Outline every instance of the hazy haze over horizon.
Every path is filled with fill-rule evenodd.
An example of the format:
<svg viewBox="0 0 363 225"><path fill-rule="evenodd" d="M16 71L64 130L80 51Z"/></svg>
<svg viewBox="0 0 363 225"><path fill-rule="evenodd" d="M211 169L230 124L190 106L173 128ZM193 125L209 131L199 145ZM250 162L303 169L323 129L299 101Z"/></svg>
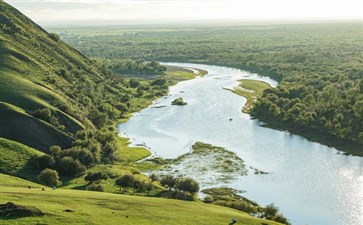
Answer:
<svg viewBox="0 0 363 225"><path fill-rule="evenodd" d="M363 3L358 0L251 0L150 0L99 0L95 1L91 0L6 0L6 2L14 6L30 18L42 25L62 25L125 24L134 22L141 23L162 23L185 22L224 21L284 21L289 20L293 21L310 20L358 20L363 21Z"/></svg>

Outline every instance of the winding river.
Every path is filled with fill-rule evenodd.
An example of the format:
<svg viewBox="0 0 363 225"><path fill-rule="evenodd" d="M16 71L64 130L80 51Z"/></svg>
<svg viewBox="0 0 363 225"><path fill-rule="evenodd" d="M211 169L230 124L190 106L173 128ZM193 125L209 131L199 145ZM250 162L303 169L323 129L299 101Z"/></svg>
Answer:
<svg viewBox="0 0 363 225"><path fill-rule="evenodd" d="M119 130L121 135L129 137L133 145L144 144L150 148L154 155L166 158L174 158L189 151L192 144L199 141L226 148L234 152L245 161L246 165L255 167L270 173L265 175L252 175L237 177L229 186L247 192L243 195L263 205L274 202L285 216L289 218L293 224L302 225L363 225L363 158L343 155L337 150L317 143L311 142L299 136L272 129L261 127L258 121L252 120L248 114L240 113L246 99L222 88L238 86L237 80L244 78L262 80L276 86L277 82L269 78L260 76L236 69L216 66L194 64L172 63L165 63L169 65L203 69L209 71L208 75L190 80L181 82L170 88L169 96L156 100L153 105L136 114L127 122L120 125ZM176 97L181 97L189 104L182 107L169 105ZM198 173L190 176L198 178Z"/></svg>

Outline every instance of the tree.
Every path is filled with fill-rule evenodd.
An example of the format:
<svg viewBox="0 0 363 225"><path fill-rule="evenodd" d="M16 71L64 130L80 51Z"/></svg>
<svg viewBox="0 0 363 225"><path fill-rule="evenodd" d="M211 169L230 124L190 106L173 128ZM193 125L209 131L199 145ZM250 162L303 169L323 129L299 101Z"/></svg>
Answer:
<svg viewBox="0 0 363 225"><path fill-rule="evenodd" d="M94 157L93 159L93 154L89 151L85 149L78 149L77 152L77 159L84 165L88 167L93 163L95 162Z"/></svg>
<svg viewBox="0 0 363 225"><path fill-rule="evenodd" d="M135 194L136 190L142 190L144 187L144 181L143 181L139 179L134 179L133 184L134 192Z"/></svg>
<svg viewBox="0 0 363 225"><path fill-rule="evenodd" d="M103 192L104 190L103 186L99 184L89 184L91 185L87 185L86 190L93 191Z"/></svg>
<svg viewBox="0 0 363 225"><path fill-rule="evenodd" d="M80 160L75 160L71 157L67 156L60 159L57 166L58 171L62 174L68 176L74 176L79 174L85 171L87 169L78 161Z"/></svg>
<svg viewBox="0 0 363 225"><path fill-rule="evenodd" d="M150 84L153 86L164 86L166 83L167 82L166 79L160 78L156 79Z"/></svg>
<svg viewBox="0 0 363 225"><path fill-rule="evenodd" d="M131 80L130 78L129 84L131 88L135 88L140 86L140 82L137 80L133 78Z"/></svg>
<svg viewBox="0 0 363 225"><path fill-rule="evenodd" d="M149 195L150 191L152 191L154 189L154 185L150 182L146 182L148 183L144 183L146 184L144 185L147 193L147 197Z"/></svg>
<svg viewBox="0 0 363 225"><path fill-rule="evenodd" d="M118 147L115 141L110 141L105 144L102 149L103 157L103 161L106 162L113 161L117 159L117 154L116 154Z"/></svg>
<svg viewBox="0 0 363 225"><path fill-rule="evenodd" d="M48 168L53 169L55 165L55 161L53 157L51 155L45 154L44 155L38 156L36 159L36 167L40 170L42 170Z"/></svg>
<svg viewBox="0 0 363 225"><path fill-rule="evenodd" d="M104 180L108 179L108 177L105 173L101 172L88 172L84 179L90 184L95 183L99 183L100 180Z"/></svg>
<svg viewBox="0 0 363 225"><path fill-rule="evenodd" d="M56 170L48 169L48 168L41 171L41 172L38 176L38 180L42 183L48 186L57 186L61 184L61 182L59 180L59 176L57 171Z"/></svg>
<svg viewBox="0 0 363 225"><path fill-rule="evenodd" d="M120 189L121 191L123 187L124 188L124 192L126 191L127 187L132 187L134 183L134 176L130 174L124 174L126 175L120 176L120 177L116 179L115 184L120 187Z"/></svg>
<svg viewBox="0 0 363 225"><path fill-rule="evenodd" d="M55 146L51 146L49 150L50 154L55 158L59 158L61 156L62 150L60 146L54 145Z"/></svg>
<svg viewBox="0 0 363 225"><path fill-rule="evenodd" d="M159 179L157 175L156 174L152 174L148 177L151 179L151 182L158 181L159 181Z"/></svg>
<svg viewBox="0 0 363 225"><path fill-rule="evenodd" d="M160 181L160 182L163 186L167 186L169 189L170 192L171 190L175 185L177 183L177 179L170 175L167 175L163 177L162 178Z"/></svg>
<svg viewBox="0 0 363 225"><path fill-rule="evenodd" d="M183 178L185 179L181 179L177 182L176 187L178 189L185 192L188 192L193 195L193 194L198 192L199 190L199 186L198 182L191 178Z"/></svg>
<svg viewBox="0 0 363 225"><path fill-rule="evenodd" d="M267 219L271 219L275 217L278 213L279 209L273 204L275 203L272 203L270 204L265 207L264 217Z"/></svg>

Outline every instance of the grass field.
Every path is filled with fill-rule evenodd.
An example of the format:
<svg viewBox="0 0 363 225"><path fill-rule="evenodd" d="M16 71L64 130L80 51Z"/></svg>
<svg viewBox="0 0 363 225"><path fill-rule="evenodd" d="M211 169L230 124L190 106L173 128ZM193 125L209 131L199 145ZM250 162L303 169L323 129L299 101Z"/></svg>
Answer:
<svg viewBox="0 0 363 225"><path fill-rule="evenodd" d="M127 138L119 137L117 141L118 142L119 150L119 155L120 159L122 162L126 162L128 163L138 161L147 157L151 155L151 152L148 150L142 147L130 147L128 146L129 142L129 139Z"/></svg>
<svg viewBox="0 0 363 225"><path fill-rule="evenodd" d="M256 99L261 97L263 93L263 91L271 87L268 83L261 81L256 80L242 79L244 80L240 80L240 85L232 90L231 91L236 94L240 95L246 98L247 100L246 104L245 105L242 110L243 112L248 113L251 108L253 105L253 103Z"/></svg>
<svg viewBox="0 0 363 225"><path fill-rule="evenodd" d="M104 193L72 190L58 189L53 191L47 187L45 191L41 191L41 186L36 184L6 175L0 174L0 197L2 204L9 201L20 205L37 207L46 214L40 217L6 218L0 218L0 224L120 224L129 225L139 224L158 225L162 224L175 225L196 225L229 224L233 217L238 218L238 224L251 225L261 225L262 223L274 225L279 223L254 218L245 213L228 208L196 202L192 202L148 197L141 197ZM64 210L72 210L68 213ZM28 189L29 184L32 188Z"/></svg>

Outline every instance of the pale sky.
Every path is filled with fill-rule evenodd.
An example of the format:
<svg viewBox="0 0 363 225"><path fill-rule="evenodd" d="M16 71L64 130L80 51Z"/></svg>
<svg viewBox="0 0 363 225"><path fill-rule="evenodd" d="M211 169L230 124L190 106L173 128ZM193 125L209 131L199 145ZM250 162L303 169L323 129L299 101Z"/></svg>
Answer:
<svg viewBox="0 0 363 225"><path fill-rule="evenodd" d="M363 1L359 0L182 0L95 0L4 0L17 8L32 19L41 24L69 24L90 22L94 21L106 23L108 22L113 23L117 21L124 23L128 21L157 21L162 22L185 21L228 20L240 21L295 20L310 19L308 20L331 19L337 20L344 19L353 19L363 21Z"/></svg>

